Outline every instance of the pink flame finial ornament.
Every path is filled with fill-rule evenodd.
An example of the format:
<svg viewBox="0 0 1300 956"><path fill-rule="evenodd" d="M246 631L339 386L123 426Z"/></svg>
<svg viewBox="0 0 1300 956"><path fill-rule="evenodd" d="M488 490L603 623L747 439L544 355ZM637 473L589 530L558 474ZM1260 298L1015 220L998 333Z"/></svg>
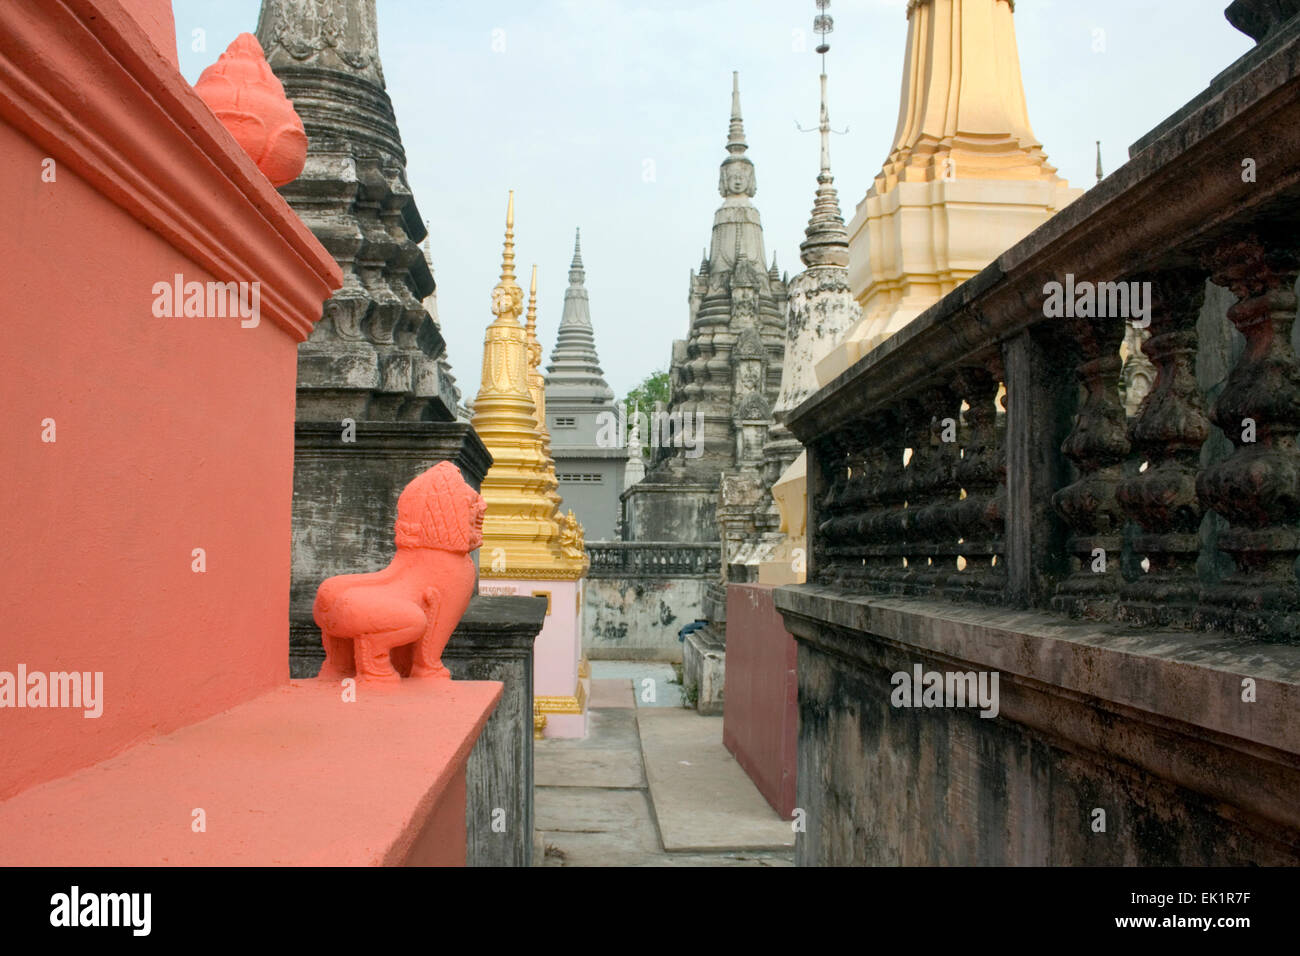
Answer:
<svg viewBox="0 0 1300 956"><path fill-rule="evenodd" d="M195 90L273 185L280 187L294 180L304 169L308 145L304 126L278 79L273 73L256 38L251 33L241 33L216 62L205 69L194 86Z"/></svg>

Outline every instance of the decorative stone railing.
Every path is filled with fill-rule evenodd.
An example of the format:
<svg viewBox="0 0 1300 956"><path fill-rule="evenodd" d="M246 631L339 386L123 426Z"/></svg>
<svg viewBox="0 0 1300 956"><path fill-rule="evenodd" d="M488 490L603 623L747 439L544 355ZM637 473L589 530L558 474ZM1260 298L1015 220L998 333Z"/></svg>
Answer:
<svg viewBox="0 0 1300 956"><path fill-rule="evenodd" d="M690 544L666 542L587 542L586 548L591 560L589 577L666 577L693 576L716 573L720 570L721 549L719 543Z"/></svg>
<svg viewBox="0 0 1300 956"><path fill-rule="evenodd" d="M1295 641L1300 634L1300 594L1295 567L1300 551L1300 368L1292 342L1300 271L1300 164L1300 41L1264 49L1248 70L1234 64L1217 85L1137 146L1125 165L796 409L787 424L808 449L809 583L864 594L903 595L1057 610L1074 617L1237 633L1265 640ZM1157 381L1133 420L1126 421L1119 388L1125 316L1053 318L1047 284L1150 283L1150 337L1143 350L1158 369ZM1120 300L1105 290L1106 312Z"/></svg>

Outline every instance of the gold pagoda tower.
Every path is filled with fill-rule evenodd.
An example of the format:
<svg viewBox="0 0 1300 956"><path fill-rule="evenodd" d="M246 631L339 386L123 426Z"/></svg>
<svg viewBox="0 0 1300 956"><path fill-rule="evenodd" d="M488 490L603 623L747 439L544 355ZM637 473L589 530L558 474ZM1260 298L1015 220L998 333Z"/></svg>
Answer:
<svg viewBox="0 0 1300 956"><path fill-rule="evenodd" d="M891 150L849 225L849 284L863 316L832 352L816 363L816 379L826 384L1083 193L1057 174L1030 125L1014 25L1014 0L908 0L908 30L897 128Z"/></svg>
<svg viewBox="0 0 1300 956"><path fill-rule="evenodd" d="M480 491L487 504L480 557L480 593L545 596L549 605L545 622L534 648L535 725L540 735L570 737L585 736L587 688L581 653L581 615L582 581L589 565L581 526L571 512L563 514L544 415L544 381L540 372L541 346L536 334L536 270L534 266L526 324L521 322L525 298L515 276L513 190L508 203L501 277L492 294L493 321L486 330L480 390L474 404L472 424L494 459Z"/></svg>

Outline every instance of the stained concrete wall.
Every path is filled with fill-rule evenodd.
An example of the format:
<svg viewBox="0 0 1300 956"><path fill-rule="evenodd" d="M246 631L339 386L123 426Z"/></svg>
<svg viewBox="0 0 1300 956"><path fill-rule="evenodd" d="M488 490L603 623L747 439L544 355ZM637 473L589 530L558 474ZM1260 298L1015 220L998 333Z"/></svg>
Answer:
<svg viewBox="0 0 1300 956"><path fill-rule="evenodd" d="M573 450L553 449L558 482L558 492L562 498L561 510L566 511L572 509L583 526L586 541L617 539L623 476L627 458L576 454ZM592 481L587 476L600 475L600 481ZM604 449L591 449L598 453Z"/></svg>
<svg viewBox="0 0 1300 956"><path fill-rule="evenodd" d="M975 610L903 599L843 598L807 585L776 590L776 603L798 641L799 727L797 805L806 812L806 831L796 839L799 865L1295 865L1300 862L1300 732L1295 708L1300 692L1293 680L1300 647L1241 646L1219 635L1143 633L1061 621L1033 613ZM908 708L891 706L892 675L920 663L925 671L987 670L999 673L999 714L988 719L972 708ZM1256 700L1242 700L1243 675L1257 681ZM1095 829L1103 810L1105 830Z"/></svg>
<svg viewBox="0 0 1300 956"><path fill-rule="evenodd" d="M678 630L702 617L701 606L706 583L702 578L648 577L588 577L585 587L583 647L590 659L682 661L682 645L678 639Z"/></svg>

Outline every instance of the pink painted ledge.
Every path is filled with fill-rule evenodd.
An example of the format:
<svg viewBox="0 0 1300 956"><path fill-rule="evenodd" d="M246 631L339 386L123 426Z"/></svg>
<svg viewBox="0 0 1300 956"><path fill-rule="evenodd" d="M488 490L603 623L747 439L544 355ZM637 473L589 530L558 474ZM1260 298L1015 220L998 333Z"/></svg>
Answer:
<svg viewBox="0 0 1300 956"><path fill-rule="evenodd" d="M339 684L310 680L293 682L225 712L141 744L89 768L25 791L0 805L0 866L268 866L465 865L465 768L470 753L503 691L501 682L407 680L390 688L357 687L355 702L344 702ZM194 810L204 810L206 832L193 831Z"/></svg>

